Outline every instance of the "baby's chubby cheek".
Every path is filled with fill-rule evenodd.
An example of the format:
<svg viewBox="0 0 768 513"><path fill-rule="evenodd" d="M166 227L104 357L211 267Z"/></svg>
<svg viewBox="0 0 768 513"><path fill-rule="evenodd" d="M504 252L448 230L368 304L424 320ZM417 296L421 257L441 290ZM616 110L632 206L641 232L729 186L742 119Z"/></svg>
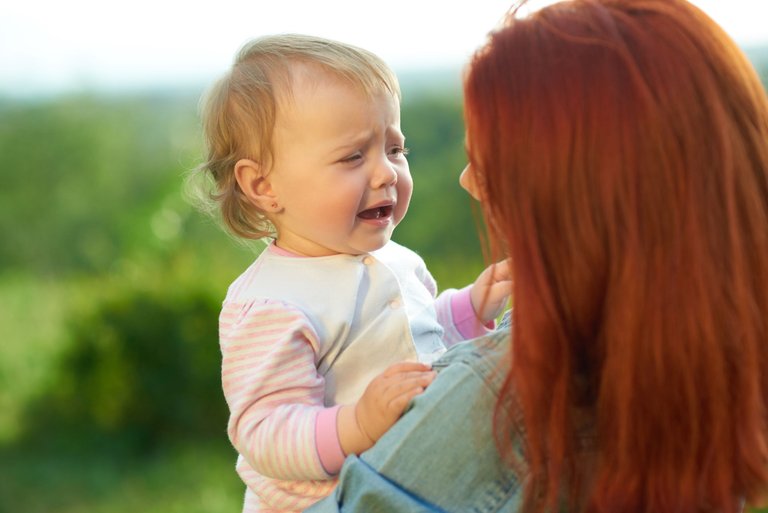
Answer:
<svg viewBox="0 0 768 513"><path fill-rule="evenodd" d="M412 180L402 178L398 181L397 188L397 201L394 212L394 218L395 224L398 224L406 215L411 199L413 188Z"/></svg>
<svg viewBox="0 0 768 513"><path fill-rule="evenodd" d="M398 199L394 212L394 221L395 225L399 224L400 222L405 216L407 212L409 204L409 200L404 202Z"/></svg>

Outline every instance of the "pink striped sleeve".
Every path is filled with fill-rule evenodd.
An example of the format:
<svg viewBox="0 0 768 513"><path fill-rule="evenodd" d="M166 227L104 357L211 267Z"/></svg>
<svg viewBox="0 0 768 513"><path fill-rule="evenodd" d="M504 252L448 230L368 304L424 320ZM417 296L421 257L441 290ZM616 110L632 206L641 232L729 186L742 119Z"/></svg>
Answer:
<svg viewBox="0 0 768 513"><path fill-rule="evenodd" d="M261 300L248 302L225 301L220 317L220 341L222 353L222 381L224 392L230 411L228 434L234 446L253 469L264 476L287 480L316 480L330 478L320 462L315 435L317 415L323 410L324 380L316 371L315 356L318 346L316 334L305 316L297 309L276 301Z"/></svg>

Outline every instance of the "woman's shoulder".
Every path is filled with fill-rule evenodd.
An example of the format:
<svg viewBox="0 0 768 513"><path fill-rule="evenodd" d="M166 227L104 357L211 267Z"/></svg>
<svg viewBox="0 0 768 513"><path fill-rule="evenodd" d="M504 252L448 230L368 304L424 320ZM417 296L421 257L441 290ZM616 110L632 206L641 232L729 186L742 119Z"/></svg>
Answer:
<svg viewBox="0 0 768 513"><path fill-rule="evenodd" d="M485 336L459 343L453 346L439 359L433 363L433 368L439 373L452 366L464 366L483 381L485 385L489 387L494 394L498 394L509 371L511 361L510 354L511 335L509 329L499 329Z"/></svg>

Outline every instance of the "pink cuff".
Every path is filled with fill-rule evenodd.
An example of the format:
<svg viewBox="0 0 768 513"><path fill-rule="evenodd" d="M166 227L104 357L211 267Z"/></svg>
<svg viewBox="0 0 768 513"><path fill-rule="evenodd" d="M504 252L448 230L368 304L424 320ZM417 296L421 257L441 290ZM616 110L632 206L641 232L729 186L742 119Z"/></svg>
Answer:
<svg viewBox="0 0 768 513"><path fill-rule="evenodd" d="M315 432L317 451L320 462L326 472L330 475L334 475L339 472L345 459L345 455L341 447L338 435L337 426L337 414L342 405L338 405L333 407L321 410L316 417Z"/></svg>
<svg viewBox="0 0 768 513"><path fill-rule="evenodd" d="M471 299L470 292L472 285L468 285L451 296L451 311L454 325L461 335L466 339L472 339L486 334L495 327L495 321L490 321L487 325L483 325L477 316L471 303Z"/></svg>

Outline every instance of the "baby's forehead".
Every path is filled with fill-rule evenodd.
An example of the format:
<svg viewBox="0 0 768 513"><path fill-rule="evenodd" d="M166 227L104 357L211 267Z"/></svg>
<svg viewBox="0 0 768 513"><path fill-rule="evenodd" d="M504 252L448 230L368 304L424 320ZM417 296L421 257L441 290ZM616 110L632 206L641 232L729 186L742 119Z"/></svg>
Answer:
<svg viewBox="0 0 768 513"><path fill-rule="evenodd" d="M297 91L304 90L312 90L319 87L326 86L340 87L349 90L350 94L358 94L368 99L373 99L385 95L397 96L389 88L387 84L374 75L358 71L334 69L321 64L303 61L296 61L289 64L282 86L276 91L278 100L292 102Z"/></svg>

